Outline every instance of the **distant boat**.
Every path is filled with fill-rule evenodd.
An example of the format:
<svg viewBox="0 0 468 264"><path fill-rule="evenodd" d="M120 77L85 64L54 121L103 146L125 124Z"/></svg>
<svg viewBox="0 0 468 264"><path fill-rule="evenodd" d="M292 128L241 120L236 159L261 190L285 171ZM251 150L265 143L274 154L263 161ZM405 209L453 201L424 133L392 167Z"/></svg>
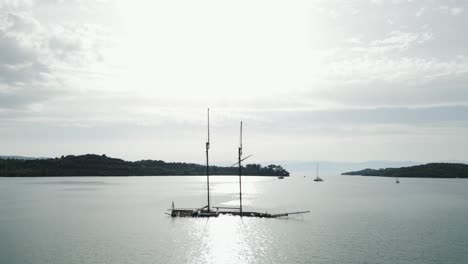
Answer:
<svg viewBox="0 0 468 264"><path fill-rule="evenodd" d="M316 182L321 182L324 180L318 176L318 162L316 165L316 178L313 180Z"/></svg>
<svg viewBox="0 0 468 264"><path fill-rule="evenodd" d="M396 182L398 185L399 181L398 177L396 177L396 178Z"/></svg>
<svg viewBox="0 0 468 264"><path fill-rule="evenodd" d="M284 179L284 176L279 176L276 178L280 179Z"/></svg>

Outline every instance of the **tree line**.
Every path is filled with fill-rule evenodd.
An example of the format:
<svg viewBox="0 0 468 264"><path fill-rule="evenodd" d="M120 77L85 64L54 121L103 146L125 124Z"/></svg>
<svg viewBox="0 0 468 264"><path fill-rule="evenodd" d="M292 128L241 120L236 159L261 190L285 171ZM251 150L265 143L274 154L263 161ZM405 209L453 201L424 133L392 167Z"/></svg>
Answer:
<svg viewBox="0 0 468 264"><path fill-rule="evenodd" d="M459 163L429 163L429 164L406 167L398 168L364 169L364 170L349 172L342 173L342 175L350 175L373 176L396 177L408 177L431 178L468 178L468 165Z"/></svg>
<svg viewBox="0 0 468 264"><path fill-rule="evenodd" d="M0 176L13 177L63 176L141 176L206 175L206 166L192 163L176 162L165 162L161 160L154 160L126 161L120 159L108 157L104 155L87 154L78 156L72 155L64 156L57 158L27 160L15 159L0 159ZM242 174L256 176L289 176L289 172L279 165L272 164L267 166L262 166L259 164L248 164L242 167ZM210 175L238 175L238 167L209 166Z"/></svg>

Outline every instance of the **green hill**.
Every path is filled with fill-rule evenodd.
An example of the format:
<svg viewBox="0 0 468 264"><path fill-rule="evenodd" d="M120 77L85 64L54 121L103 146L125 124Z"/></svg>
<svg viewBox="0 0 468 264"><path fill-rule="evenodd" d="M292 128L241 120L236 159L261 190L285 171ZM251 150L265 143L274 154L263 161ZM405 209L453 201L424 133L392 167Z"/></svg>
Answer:
<svg viewBox="0 0 468 264"><path fill-rule="evenodd" d="M372 169L367 169L356 171L342 173L342 175L351 175L372 176L395 177L407 177L430 178L468 178L468 165L459 163L429 163L429 164L398 168Z"/></svg>
<svg viewBox="0 0 468 264"><path fill-rule="evenodd" d="M57 158L27 160L13 159L0 159L0 176L7 177L24 177L47 176L140 176L185 175L206 175L206 166L191 163L173 162L166 162L159 160L144 160L132 162L100 155L88 154L79 156L70 155ZM263 167L258 164L249 164L243 167L243 175L266 176L289 176L289 172L278 165L270 165ZM210 166L210 174L215 175L238 175L238 167L230 167Z"/></svg>

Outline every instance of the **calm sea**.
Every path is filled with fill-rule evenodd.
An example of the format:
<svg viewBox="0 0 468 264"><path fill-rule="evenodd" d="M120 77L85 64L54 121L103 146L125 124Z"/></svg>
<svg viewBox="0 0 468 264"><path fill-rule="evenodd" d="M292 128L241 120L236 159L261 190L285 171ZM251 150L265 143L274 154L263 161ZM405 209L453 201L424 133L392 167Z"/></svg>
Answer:
<svg viewBox="0 0 468 264"><path fill-rule="evenodd" d="M288 179L253 177L244 178L244 203L248 209L278 213L287 211L310 210L310 214L282 219L265 219L224 216L208 219L172 218L164 213L174 200L176 207L200 207L206 205L206 198L204 177L85 177L63 178L0 178L0 263L10 264L23 263L45 264L104 263L335 263L448 263L468 263L468 179L403 179L399 185L391 178L340 176L324 177L325 182L315 183L311 177L294 176ZM223 206L237 206L237 177L212 177L212 204Z"/></svg>

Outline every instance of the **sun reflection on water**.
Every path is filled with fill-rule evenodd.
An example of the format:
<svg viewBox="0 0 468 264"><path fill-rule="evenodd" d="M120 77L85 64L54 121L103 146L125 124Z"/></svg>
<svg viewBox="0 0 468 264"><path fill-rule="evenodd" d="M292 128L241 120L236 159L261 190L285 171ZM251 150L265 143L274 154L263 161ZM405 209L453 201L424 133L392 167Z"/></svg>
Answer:
<svg viewBox="0 0 468 264"><path fill-rule="evenodd" d="M203 232L195 232L197 236L201 234L198 246L191 250L188 257L189 263L237 263L241 264L256 263L256 259L261 258L268 258L267 253L269 250L269 241L266 233L262 232L262 228L258 228L259 219L247 218L243 218L236 216L228 216L222 215L217 218L212 218L204 220L200 219L198 228L203 228Z"/></svg>
<svg viewBox="0 0 468 264"><path fill-rule="evenodd" d="M272 252L272 250L277 251L273 242L275 238L270 229L272 224L276 225L281 222L270 219L265 219L224 215L215 218L176 219L176 223L183 224L182 236L187 238L189 242L185 243L184 256L178 256L178 258L183 258L185 263L238 263L242 264L253 263L274 263L278 261L278 257L283 258ZM214 177L211 183L211 200L212 206L218 206L239 207L238 177L226 176L218 178ZM264 191L258 183L271 184L271 179L261 178L257 177L253 178L246 177L243 181L243 205L245 210L258 210L263 212L266 208L262 201L261 196Z"/></svg>

